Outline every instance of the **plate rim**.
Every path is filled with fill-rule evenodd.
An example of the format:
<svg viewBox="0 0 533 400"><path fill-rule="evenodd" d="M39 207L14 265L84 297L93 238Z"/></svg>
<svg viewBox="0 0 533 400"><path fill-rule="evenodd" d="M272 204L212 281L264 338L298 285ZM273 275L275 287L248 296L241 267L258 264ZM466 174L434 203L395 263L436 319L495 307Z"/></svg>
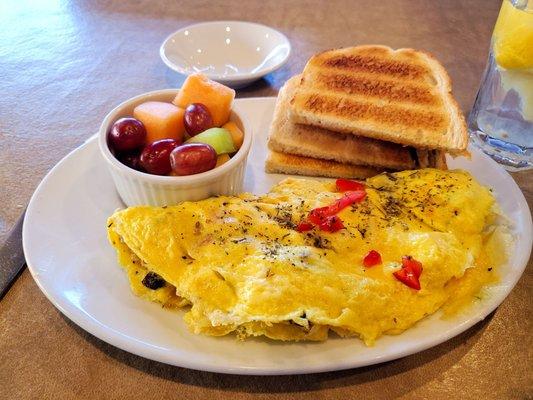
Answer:
<svg viewBox="0 0 533 400"><path fill-rule="evenodd" d="M39 184L31 197L24 220L22 232L24 253L29 270L38 287L52 304L64 315L85 331L111 345L133 354L152 360L180 367L209 372L245 375L286 375L315 373L363 367L397 359L423 351L445 342L462 333L484 319L496 309L506 298L511 292L523 274L531 254L531 247L533 240L531 233L532 229L531 212L523 193L510 174L493 160L479 150L475 149L486 161L491 162L503 170L521 196L516 200L528 211L525 222L526 232L521 232L529 237L529 252L524 252L520 254L516 264L520 266L520 271L516 273L506 293L493 295L484 307L467 320L455 325L451 328L422 341L421 345L412 347L383 356L376 356L361 362L352 359L338 360L333 368L330 364L321 365L307 365L296 367L277 367L223 366L207 364L193 359L179 359L166 350L145 342L141 346L135 345L136 339L125 335L106 326L88 314L86 319L79 313L73 312L54 296L43 284L34 265L28 244L29 226L34 214L38 197L45 190L47 183L64 164L78 153L85 150L89 146L97 146L97 138L93 135L81 145L70 152L57 163L45 176ZM276 97L256 97L247 99L236 99L236 102L252 102L274 101Z"/></svg>

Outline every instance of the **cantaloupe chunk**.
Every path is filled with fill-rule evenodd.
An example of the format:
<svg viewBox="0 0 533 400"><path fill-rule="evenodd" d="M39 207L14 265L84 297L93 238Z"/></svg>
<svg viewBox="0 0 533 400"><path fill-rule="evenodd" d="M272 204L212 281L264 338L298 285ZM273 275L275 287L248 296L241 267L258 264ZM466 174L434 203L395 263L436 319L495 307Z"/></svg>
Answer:
<svg viewBox="0 0 533 400"><path fill-rule="evenodd" d="M133 112L134 117L142 122L146 128L147 134L146 140L147 144L162 139L173 139L182 144L184 138L185 130L183 118L185 110L170 103L153 101L140 104L136 107Z"/></svg>
<svg viewBox="0 0 533 400"><path fill-rule="evenodd" d="M232 137L232 139L236 148L238 149L242 146L244 139L244 134L240 128L232 121L230 121L225 124L221 127L229 131Z"/></svg>
<svg viewBox="0 0 533 400"><path fill-rule="evenodd" d="M215 168L220 166L221 165L222 165L230 160L230 158L229 154L222 154L217 157L217 160Z"/></svg>
<svg viewBox="0 0 533 400"><path fill-rule="evenodd" d="M209 79L204 74L193 74L188 76L179 92L173 101L173 104L184 109L191 103L202 103L209 109L215 126L220 127L228 121L233 100L235 96L235 90Z"/></svg>

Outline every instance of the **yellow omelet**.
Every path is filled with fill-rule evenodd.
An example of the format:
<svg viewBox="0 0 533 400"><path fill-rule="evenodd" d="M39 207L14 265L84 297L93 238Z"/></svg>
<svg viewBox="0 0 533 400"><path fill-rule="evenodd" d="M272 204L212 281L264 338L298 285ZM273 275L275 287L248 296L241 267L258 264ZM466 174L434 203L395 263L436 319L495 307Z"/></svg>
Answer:
<svg viewBox="0 0 533 400"><path fill-rule="evenodd" d="M498 222L497 205L490 191L476 182L468 172L425 169L378 175L366 181L366 199L345 208L337 214L345 226L337 232L326 232L319 229L303 232L296 230L297 224L305 220L312 209L331 204L342 195L331 182L289 178L275 186L265 195L242 194L236 197L218 197L166 207L132 207L115 213L108 219L108 235L127 274L134 294L169 307L186 307L185 321L193 333L219 336L235 332L239 338L262 335L279 340L326 340L330 330L343 337L357 336L370 345L382 334L398 334L443 306L454 309L471 301L483 285L497 279L497 266L505 262L505 251L510 237L505 226ZM420 290L413 289L396 278L393 272L401 270L403 256L410 256L421 263ZM381 255L381 263L371 267L364 267L363 259L372 249Z"/></svg>

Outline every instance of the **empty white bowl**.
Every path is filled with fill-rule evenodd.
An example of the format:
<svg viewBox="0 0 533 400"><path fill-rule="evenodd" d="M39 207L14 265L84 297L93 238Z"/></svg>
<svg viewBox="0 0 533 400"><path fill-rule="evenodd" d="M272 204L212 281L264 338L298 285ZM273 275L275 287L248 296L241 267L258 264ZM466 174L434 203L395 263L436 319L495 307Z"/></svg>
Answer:
<svg viewBox="0 0 533 400"><path fill-rule="evenodd" d="M107 139L108 132L115 121L123 117L133 116L133 109L138 105L147 101L158 101L171 102L178 93L178 89L166 89L146 93L132 98L115 107L105 118L100 127L98 140L101 153L108 167L118 193L123 201L127 206L148 205L156 206L173 205L185 201L195 201L218 195L235 195L242 192L245 167L252 142L252 131L250 126L239 111L237 105L233 105L230 117L244 133L244 141L241 147L229 161L218 167L202 173L186 176L163 176L153 175L135 170L121 163L111 152L108 146Z"/></svg>
<svg viewBox="0 0 533 400"><path fill-rule="evenodd" d="M291 47L287 38L281 33L276 30L266 26L254 23L237 21L218 21L197 24L186 27L173 33L165 40L160 49L160 54L162 59L168 67L182 74L187 75L197 72L201 72L210 78L233 88L243 87L284 65L290 55Z"/></svg>

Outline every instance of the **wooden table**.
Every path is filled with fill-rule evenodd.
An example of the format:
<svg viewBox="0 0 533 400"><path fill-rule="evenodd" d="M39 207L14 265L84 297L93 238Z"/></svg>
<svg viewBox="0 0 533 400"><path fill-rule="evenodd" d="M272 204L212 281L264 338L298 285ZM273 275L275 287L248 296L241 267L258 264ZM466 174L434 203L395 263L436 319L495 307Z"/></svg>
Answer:
<svg viewBox="0 0 533 400"><path fill-rule="evenodd" d="M37 184L54 164L96 131L102 118L112 107L127 98L146 91L180 86L183 78L166 68L159 58L158 47L167 35L185 25L206 20L248 20L267 24L287 34L294 48L288 65L238 93L239 97L274 96L287 78L301 71L308 57L323 49L366 43L381 43L396 47L413 47L428 50L443 62L453 79L455 95L466 114L474 99L486 59L491 31L499 8L500 0L458 0L442 2L422 0L361 1L256 1L226 0L215 3L203 0L185 1L54 1L4 0L0 5L0 244L26 205ZM60 314L39 290L26 270L0 303L0 399L140 398L144 399L259 398L381 399L398 397L413 398L524 399L533 397L531 321L533 272L530 263L523 277L505 302L491 316L463 334L433 349L383 365L331 373L283 377L243 377L200 372L168 366L123 352L87 334ZM512 174L532 205L533 172Z"/></svg>

